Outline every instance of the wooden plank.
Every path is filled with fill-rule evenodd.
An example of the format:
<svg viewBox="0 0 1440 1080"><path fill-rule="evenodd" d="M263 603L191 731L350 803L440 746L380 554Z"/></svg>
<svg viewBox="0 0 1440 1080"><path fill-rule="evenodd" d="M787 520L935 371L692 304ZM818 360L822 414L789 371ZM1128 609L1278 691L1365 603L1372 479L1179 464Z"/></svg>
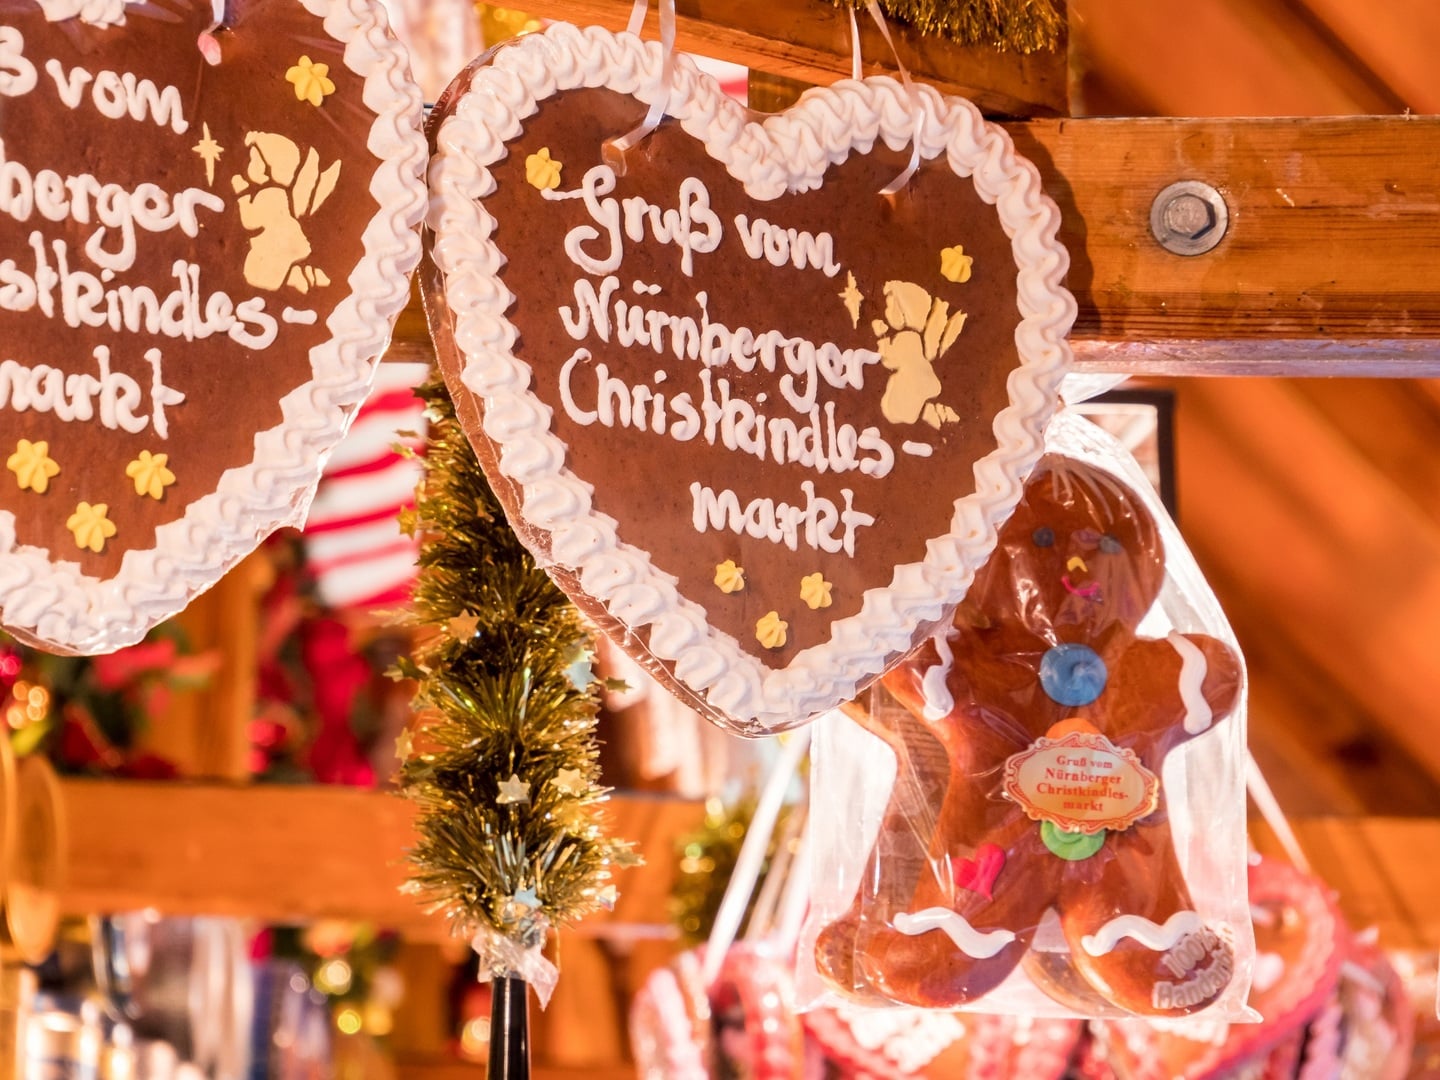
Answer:
<svg viewBox="0 0 1440 1080"><path fill-rule="evenodd" d="M447 937L447 927L398 890L405 879L403 856L413 840L411 805L392 793L334 787L151 783L66 779L61 785L70 827L66 862L69 876L62 902L65 913L78 914L151 908L165 913L233 915L278 922L324 918L361 918L432 940ZM647 865L617 875L621 897L614 911L600 914L584 923L584 933L644 938L671 934L667 908L676 837L703 821L704 805L690 800L635 796L610 801L614 833L633 840Z"/></svg>
<svg viewBox="0 0 1440 1080"><path fill-rule="evenodd" d="M1440 169L1440 118L1368 117L1319 120L1061 120L1009 125L1019 149L1038 165L1065 218L1062 233L1073 260L1068 282L1081 307L1074 337L1081 369L1169 374L1374 374L1387 377L1440 375ZM1150 235L1148 221L1153 197L1180 178L1206 180L1223 193L1232 222L1224 240L1209 254L1185 258L1165 252ZM413 357L429 352L421 321L412 314L396 332L398 354Z"/></svg>
<svg viewBox="0 0 1440 1080"><path fill-rule="evenodd" d="M821 0L677 0L677 44L680 49L824 86L851 75L853 49L848 15ZM1023 55L983 46L963 46L894 22L890 28L898 55L912 75L945 90L971 98L987 114L1030 117L1068 115L1068 81L1066 49ZM534 15L622 31L627 26L633 6L630 0L527 0L523 8ZM865 74L892 74L895 68L891 50L870 18L862 12L859 21ZM652 11L644 34L658 39L657 14Z"/></svg>

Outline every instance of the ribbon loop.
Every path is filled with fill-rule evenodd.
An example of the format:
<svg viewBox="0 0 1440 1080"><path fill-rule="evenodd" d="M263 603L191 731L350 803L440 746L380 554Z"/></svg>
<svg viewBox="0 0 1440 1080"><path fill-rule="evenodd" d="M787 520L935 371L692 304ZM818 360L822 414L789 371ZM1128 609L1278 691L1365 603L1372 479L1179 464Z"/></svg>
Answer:
<svg viewBox="0 0 1440 1080"><path fill-rule="evenodd" d="M624 155L656 129L664 117L673 89L676 25L675 0L659 0L659 18L662 59L659 92L640 124L622 136L607 141L602 148L602 159L619 175L625 175ZM626 29L630 34L639 35L649 8L649 0L636 0Z"/></svg>
<svg viewBox="0 0 1440 1080"><path fill-rule="evenodd" d="M900 57L886 20L877 0L867 0L867 10L880 31L890 49L903 88L910 101L914 122L911 140L912 152L906 168L885 187L878 193L885 196L894 195L906 186L919 168L921 144L925 115L918 88L909 76L908 70ZM860 79L861 65L861 50L858 26L852 7L851 18L853 49L852 70L856 79Z"/></svg>

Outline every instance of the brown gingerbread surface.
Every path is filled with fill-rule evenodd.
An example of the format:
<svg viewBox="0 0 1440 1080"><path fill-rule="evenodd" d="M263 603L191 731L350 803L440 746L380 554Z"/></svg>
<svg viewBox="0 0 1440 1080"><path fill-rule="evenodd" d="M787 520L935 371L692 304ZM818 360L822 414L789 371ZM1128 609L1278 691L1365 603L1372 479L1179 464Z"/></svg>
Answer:
<svg viewBox="0 0 1440 1080"><path fill-rule="evenodd" d="M220 64L207 63L196 40L213 19L209 0L156 0L126 8L124 26L93 26L74 18L50 24L34 0L0 0L0 27L7 36L11 73L27 62L37 73L32 90L0 99L0 326L0 406L0 465L16 452L19 440L45 444L57 469L43 494L20 487L15 470L0 472L0 510L14 514L17 543L41 549L101 580L115 576L127 551L154 547L156 527L179 520L194 501L216 490L225 471L252 462L255 434L281 422L280 398L312 378L309 350L331 336L326 325L363 253L359 227L379 210L368 190L377 161L366 147L372 116L362 103L363 80L343 63L343 48L297 0L231 0L219 33ZM37 206L25 215L21 190L52 183L46 172L81 188L84 177L131 192L191 193L197 235L134 227L133 261L123 255L126 222L114 206L78 210L49 221ZM92 398L93 419L62 421L59 411L22 407L42 366L67 379L101 378L96 349L107 350L110 372L133 380L132 414L146 421L139 432L107 427L99 419L99 397ZM105 505L116 530L98 553L79 546L66 522L80 502ZM173 477L158 499L138 493L126 467L143 453L164 454ZM318 107L300 99L286 73L304 57L324 68L333 88ZM237 333L274 331L273 342L250 348L222 327L244 302L251 312ZM165 438L156 429L154 384L157 377L185 400L164 406ZM192 329L156 330L157 317L178 323L189 312ZM96 239L106 213L119 223ZM158 298L153 307L137 296L142 289ZM158 349L159 371L146 357Z"/></svg>

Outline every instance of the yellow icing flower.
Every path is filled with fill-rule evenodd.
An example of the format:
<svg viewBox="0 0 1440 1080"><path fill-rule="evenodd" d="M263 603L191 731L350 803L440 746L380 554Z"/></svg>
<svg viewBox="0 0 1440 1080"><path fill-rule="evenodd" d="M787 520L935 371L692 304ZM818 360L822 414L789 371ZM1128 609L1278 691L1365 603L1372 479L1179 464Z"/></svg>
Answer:
<svg viewBox="0 0 1440 1080"><path fill-rule="evenodd" d="M733 559L728 559L716 566L714 584L723 592L728 594L743 590L745 586L744 575L744 570L735 563Z"/></svg>
<svg viewBox="0 0 1440 1080"><path fill-rule="evenodd" d="M92 504L83 501L78 504L75 512L67 519L66 527L74 536L77 547L98 553L102 551L108 538L113 537L117 531L116 525L108 519L108 505L103 503Z"/></svg>
<svg viewBox="0 0 1440 1080"><path fill-rule="evenodd" d="M30 490L43 495L48 489L49 479L60 471L57 463L48 456L48 441L33 442L20 438L15 452L7 458L6 467L15 474L21 490Z"/></svg>
<svg viewBox="0 0 1440 1080"><path fill-rule="evenodd" d="M335 92L336 87L333 81L328 78L328 64L314 62L306 55L302 55L297 64L288 69L285 76L287 81L294 85L297 100L307 102L316 107L322 106L325 97Z"/></svg>
<svg viewBox="0 0 1440 1080"><path fill-rule="evenodd" d="M538 190L554 189L559 186L562 163L551 158L548 147L543 147L526 158L526 181Z"/></svg>
<svg viewBox="0 0 1440 1080"><path fill-rule="evenodd" d="M163 497L166 488L176 482L175 474L167 468L168 455L164 453L155 454L143 449L137 458L126 466L126 475L133 480L136 494L159 500Z"/></svg>
<svg viewBox="0 0 1440 1080"><path fill-rule="evenodd" d="M810 609L815 610L831 606L832 601L831 594L833 584L825 580L822 573L816 572L802 578L800 592L800 596Z"/></svg>
<svg viewBox="0 0 1440 1080"><path fill-rule="evenodd" d="M756 622L756 639L764 648L771 649L783 648L787 640L788 623L779 617L778 612L772 610Z"/></svg>
<svg viewBox="0 0 1440 1080"><path fill-rule="evenodd" d="M973 257L964 253L963 246L957 245L944 249L941 253L941 273L947 280L957 283L964 283L971 279L973 261Z"/></svg>

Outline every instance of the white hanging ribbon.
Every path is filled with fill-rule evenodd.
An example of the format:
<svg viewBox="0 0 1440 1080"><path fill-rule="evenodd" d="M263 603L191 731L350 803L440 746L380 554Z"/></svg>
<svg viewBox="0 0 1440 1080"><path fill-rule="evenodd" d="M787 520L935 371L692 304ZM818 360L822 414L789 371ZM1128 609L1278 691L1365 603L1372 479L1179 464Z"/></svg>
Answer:
<svg viewBox="0 0 1440 1080"><path fill-rule="evenodd" d="M659 0L659 18L662 59L660 78L660 92L640 124L622 136L607 141L602 148L602 158L619 175L624 175L624 154L635 146L655 130L663 119L672 94L676 35L676 19L675 0ZM637 36L641 33L649 5L649 0L636 0L627 26L627 32Z"/></svg>
<svg viewBox="0 0 1440 1080"><path fill-rule="evenodd" d="M1293 865L1306 874L1313 873L1297 837L1252 754L1247 749L1246 774L1247 789L1264 819L1270 827Z"/></svg>
<svg viewBox="0 0 1440 1080"><path fill-rule="evenodd" d="M197 45L204 59L212 66L218 66L222 59L219 41L214 36L214 31L223 27L227 0L211 0L213 18L211 24L198 36Z"/></svg>
<svg viewBox="0 0 1440 1080"><path fill-rule="evenodd" d="M714 983L733 942L756 884L786 792L810 743L812 724L789 735L784 743L763 788L717 913L705 950L702 972L703 985L708 987Z"/></svg>
<svg viewBox="0 0 1440 1080"><path fill-rule="evenodd" d="M471 943L479 958L478 982L489 982L496 978L515 977L522 979L535 990L542 1009L547 1006L558 979L558 968L542 953L543 943L526 946L488 926L482 926L473 936Z"/></svg>
<svg viewBox="0 0 1440 1080"><path fill-rule="evenodd" d="M918 89L909 76L908 70L899 56L887 22L877 0L867 0L867 9L890 49L903 87L910 100L914 119L914 127L911 140L911 156L907 167L878 193L887 196L894 195L906 186L919 168L920 162L921 140L925 119ZM861 47L859 31L854 9L850 8L852 39L852 75L857 80L861 79Z"/></svg>

